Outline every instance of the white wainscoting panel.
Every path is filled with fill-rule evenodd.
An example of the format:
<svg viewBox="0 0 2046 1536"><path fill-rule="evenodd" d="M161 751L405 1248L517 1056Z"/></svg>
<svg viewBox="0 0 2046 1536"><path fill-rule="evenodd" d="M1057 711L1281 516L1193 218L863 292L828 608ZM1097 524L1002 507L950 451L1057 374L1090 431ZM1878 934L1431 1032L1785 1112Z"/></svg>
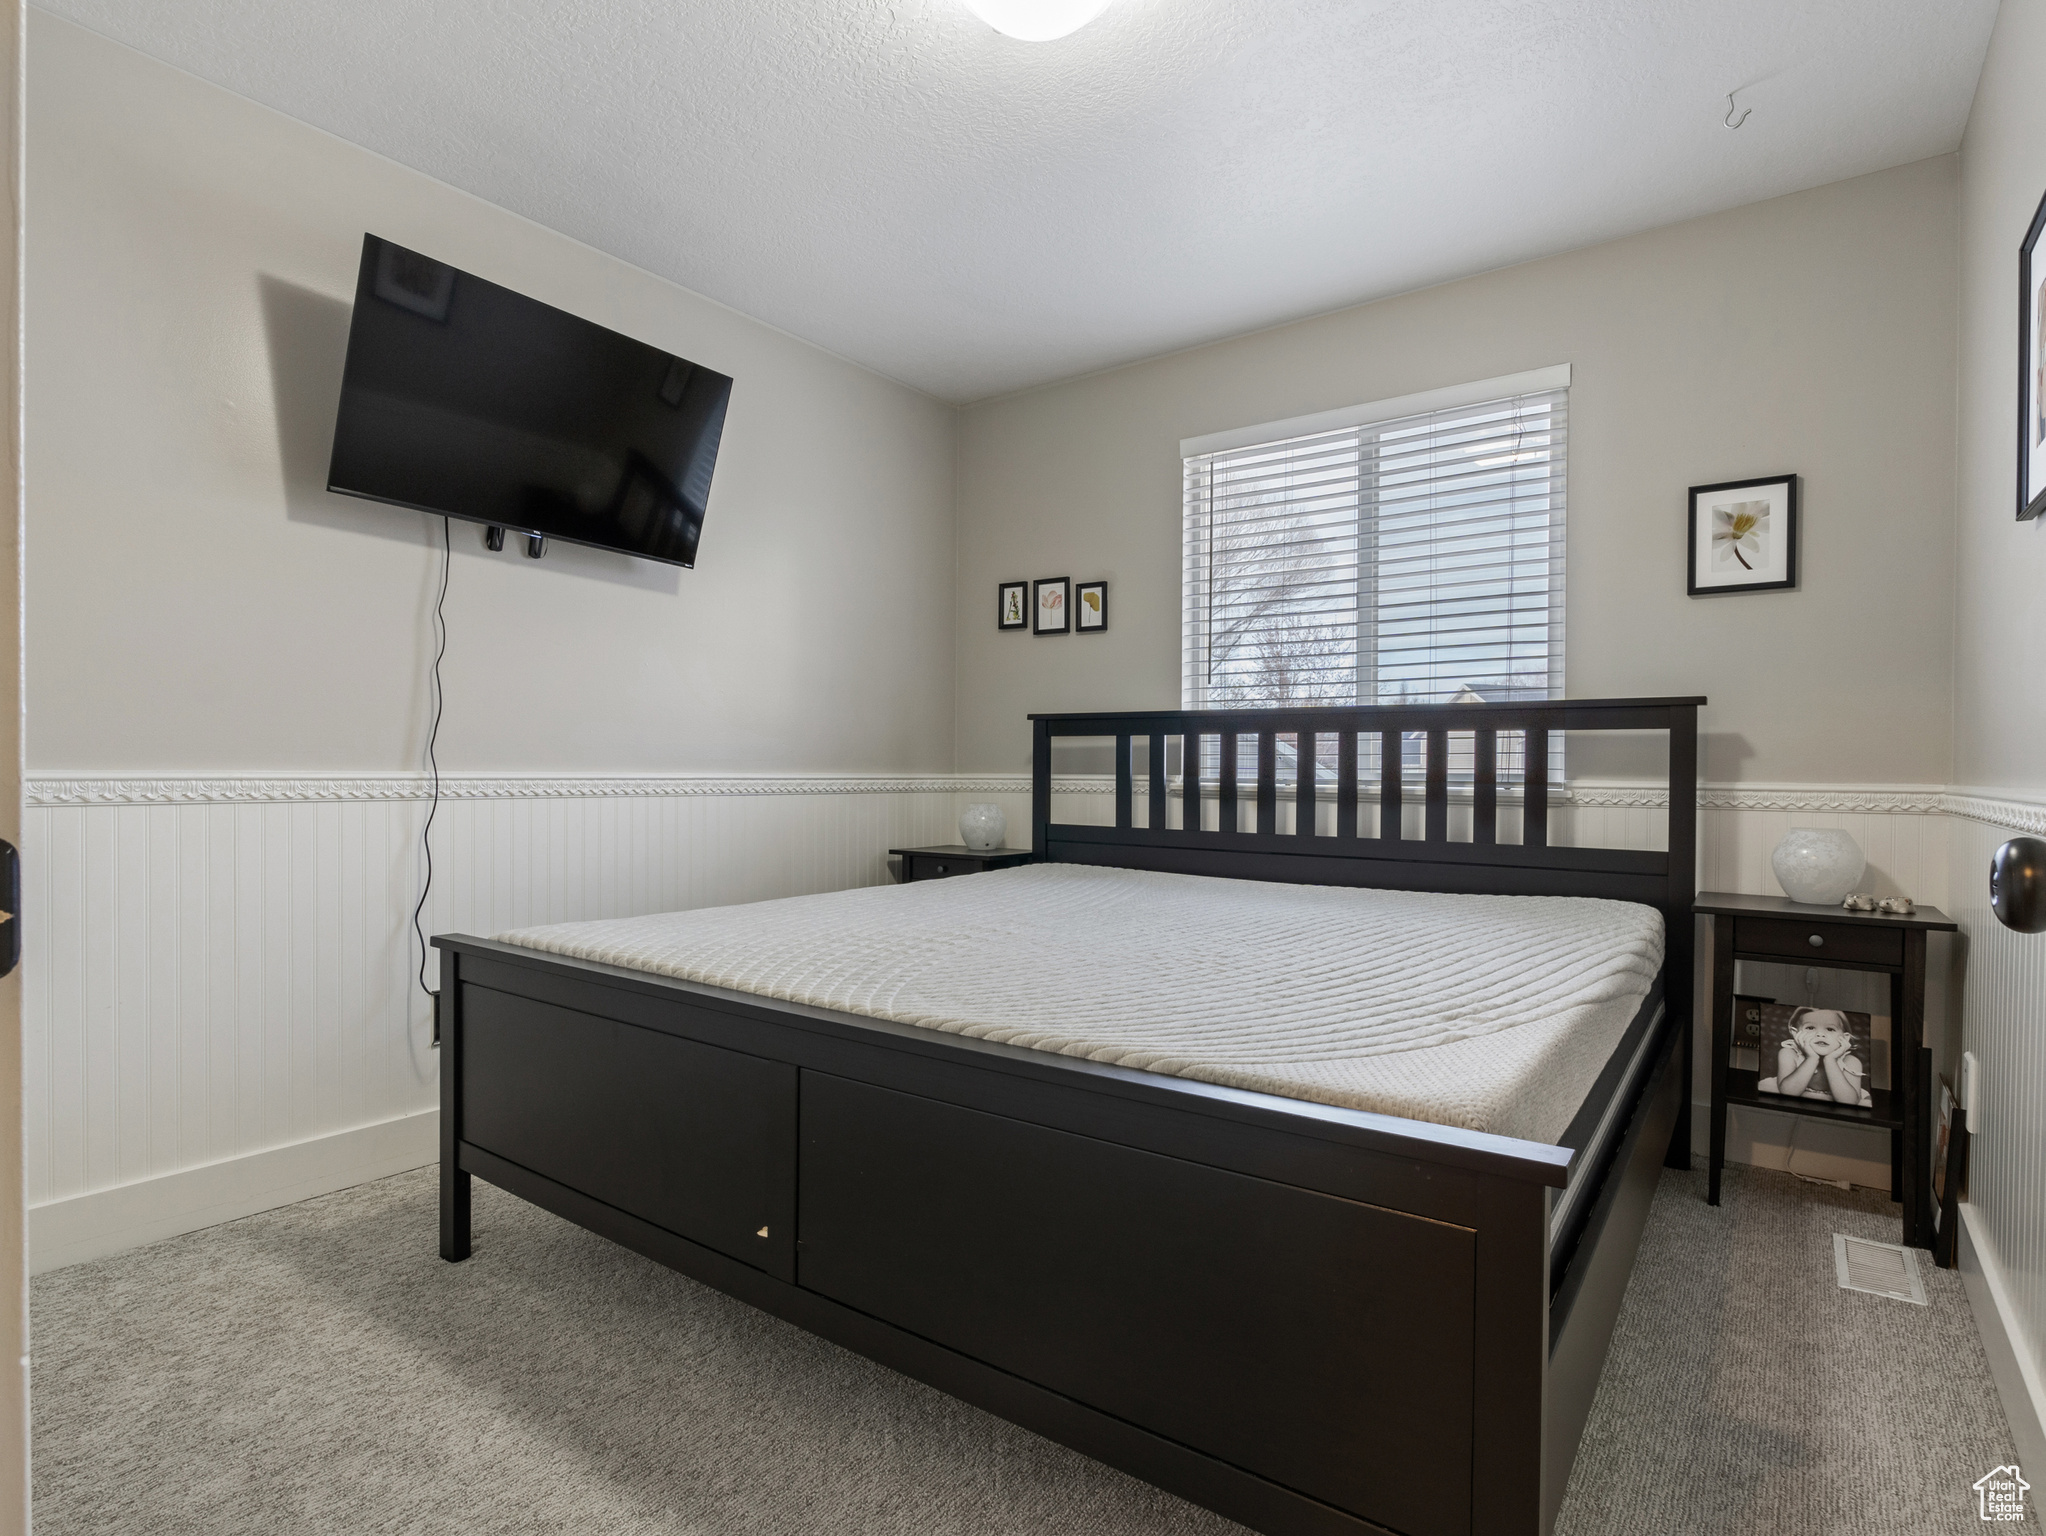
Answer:
<svg viewBox="0 0 2046 1536"><path fill-rule="evenodd" d="M2007 1410L2019 1440L2046 1454L2046 1396L2038 1386L2046 1377L2046 1159L2040 1150L2046 1146L2046 935L2017 934L1998 924L1988 906L1987 874L1996 846L2016 834L2046 835L2046 805L1979 790L1953 795L1949 826L1953 887L1950 913L1961 926L1967 954L1963 1010L1965 1044L1979 1062L1978 1124L1971 1126L1967 1232L1973 1251L1970 1293L1995 1363L2001 1350L2015 1356L2016 1372L1998 1374Z"/></svg>
<svg viewBox="0 0 2046 1536"><path fill-rule="evenodd" d="M27 1175L31 1205L65 1200L419 1113L437 1104L437 1067L409 919L420 886L424 783L416 778L90 780L34 776L24 831ZM435 879L424 930L488 934L530 924L748 901L882 882L889 846L956 840L954 778L536 780L467 776L449 779L433 828Z"/></svg>
<svg viewBox="0 0 2046 1536"><path fill-rule="evenodd" d="M1921 903L1945 908L1947 895L1945 829L1937 787L1777 786L1707 786L1701 797L1700 889L1782 895L1769 863L1772 851L1793 828L1840 828L1852 834L1868 859L1868 869L1860 888L1881 896L1906 895Z"/></svg>
<svg viewBox="0 0 2046 1536"><path fill-rule="evenodd" d="M101 779L33 774L25 830L28 1180L32 1205L71 1201L413 1117L436 1106L437 1066L409 918L419 884L425 781L413 776ZM1031 842L1028 776L545 778L449 774L433 832L436 878L425 930L488 933L530 924L763 899L882 882L889 846L956 842L958 811L978 799L1005 806L1012 848ZM1942 903L1946 852L1937 787L1707 786L1700 803L1701 887L1773 892L1766 853L1791 825L1846 825L1870 852L1872 885ZM1577 782L1551 813L1555 840L1586 845L1662 847L1668 811L1653 785ZM1062 820L1112 820L1112 780L1061 775L1056 810ZM39 1231L84 1232L85 1207L43 1214ZM163 1184L160 1218L134 1239L160 1237L185 1184ZM90 1212L143 1210L151 1197L138 1188ZM108 1251L99 1213L71 1250ZM1737 1143L1759 1162L1773 1157L1765 1126Z"/></svg>

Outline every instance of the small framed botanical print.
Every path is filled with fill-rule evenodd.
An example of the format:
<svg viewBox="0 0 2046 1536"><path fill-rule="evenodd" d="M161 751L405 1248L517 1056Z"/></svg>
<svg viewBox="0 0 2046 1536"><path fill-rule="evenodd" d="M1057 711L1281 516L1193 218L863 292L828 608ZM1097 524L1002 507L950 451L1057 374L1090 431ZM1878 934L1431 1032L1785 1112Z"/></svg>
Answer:
<svg viewBox="0 0 2046 1536"><path fill-rule="evenodd" d="M1107 581L1078 583L1074 590L1074 626L1078 633L1099 633L1107 628Z"/></svg>
<svg viewBox="0 0 2046 1536"><path fill-rule="evenodd" d="M1778 475L1763 478L1693 487L1689 491L1688 594L1693 596L1789 589L1797 584L1798 476Z"/></svg>
<svg viewBox="0 0 2046 1536"><path fill-rule="evenodd" d="M1068 633L1071 627L1069 595L1072 584L1070 578L1047 578L1036 580L1033 585L1035 595L1034 632L1039 635Z"/></svg>
<svg viewBox="0 0 2046 1536"><path fill-rule="evenodd" d="M1001 582L998 586L998 630L1022 630L1029 626L1028 608L1029 585L1027 581Z"/></svg>
<svg viewBox="0 0 2046 1536"><path fill-rule="evenodd" d="M2042 199L2020 248L2020 330L2019 335L2020 381L2016 519L2029 520L2046 511L2046 271L2034 260L2042 231L2046 231L2046 197Z"/></svg>

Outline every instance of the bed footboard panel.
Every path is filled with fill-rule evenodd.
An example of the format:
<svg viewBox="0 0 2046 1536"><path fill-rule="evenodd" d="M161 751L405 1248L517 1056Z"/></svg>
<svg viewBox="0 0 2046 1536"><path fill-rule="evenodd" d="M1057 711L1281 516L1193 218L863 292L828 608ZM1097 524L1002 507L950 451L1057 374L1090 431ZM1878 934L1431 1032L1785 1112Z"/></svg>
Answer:
<svg viewBox="0 0 2046 1536"><path fill-rule="evenodd" d="M796 1067L485 987L462 988L462 1141L785 1280L795 1279Z"/></svg>
<svg viewBox="0 0 2046 1536"><path fill-rule="evenodd" d="M1472 1460L1475 1231L815 1072L803 1073L799 1285L1083 1403L1375 1522L1419 1536L1459 1536L1470 1530L1469 1475Z"/></svg>
<svg viewBox="0 0 2046 1536"><path fill-rule="evenodd" d="M465 1146L460 1155L461 1168L583 1228L865 1357L1272 1536L1401 1536L1042 1387L1027 1378L995 1368L811 1291L801 1289L477 1148Z"/></svg>
<svg viewBox="0 0 2046 1536"><path fill-rule="evenodd" d="M443 1255L467 1257L468 1178L480 1176L726 1291L1273 1536L1388 1531L1410 1536L1542 1536L1567 1473L1674 1108L1674 1054L1654 1072L1565 1281L1552 1334L1548 1202L1567 1161L1553 1148L1501 1143L1250 1095L802 1010L475 941L445 939Z"/></svg>

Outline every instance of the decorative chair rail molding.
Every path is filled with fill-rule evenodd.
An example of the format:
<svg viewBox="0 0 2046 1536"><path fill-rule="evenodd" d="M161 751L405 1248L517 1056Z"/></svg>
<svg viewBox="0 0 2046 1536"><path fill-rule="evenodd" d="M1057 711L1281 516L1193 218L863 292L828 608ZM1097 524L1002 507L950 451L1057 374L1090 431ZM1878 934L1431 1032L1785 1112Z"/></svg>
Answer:
<svg viewBox="0 0 2046 1536"><path fill-rule="evenodd" d="M808 775L748 775L544 776L442 773L439 792L444 800L801 796L921 793L1003 793L1020 783L1027 794L1028 780L971 776L854 774ZM426 800L432 794L432 780L424 774L355 775L93 777L29 773L24 794L30 807Z"/></svg>
<svg viewBox="0 0 2046 1536"><path fill-rule="evenodd" d="M2017 799L1980 788L1959 787L1941 796L1941 809L1948 814L2031 835L2046 835L2046 802Z"/></svg>
<svg viewBox="0 0 2046 1536"><path fill-rule="evenodd" d="M1699 804L1706 809L1858 814L1926 815L1939 813L1943 808L1944 790L1938 785L1791 784L1773 785L1734 783L1701 785Z"/></svg>
<svg viewBox="0 0 2046 1536"><path fill-rule="evenodd" d="M440 775L443 800L802 796L923 793L1028 795L1028 774L785 774L515 775L463 772ZM26 801L31 807L424 800L431 794L431 780L424 774L98 776L33 771L27 776ZM2046 832L2046 804L2014 800L1977 790L1927 785L1785 784L1710 783L1700 786L1700 806L1707 809L1857 814L1957 814L2023 831ZM1664 809L1662 789L1640 783L1580 779L1551 790L1556 803L1613 809ZM1112 795L1112 774L1060 774L1054 784L1061 793ZM1210 780L1202 788L1212 798L1217 788ZM1254 795L1254 782L1246 782L1241 792Z"/></svg>

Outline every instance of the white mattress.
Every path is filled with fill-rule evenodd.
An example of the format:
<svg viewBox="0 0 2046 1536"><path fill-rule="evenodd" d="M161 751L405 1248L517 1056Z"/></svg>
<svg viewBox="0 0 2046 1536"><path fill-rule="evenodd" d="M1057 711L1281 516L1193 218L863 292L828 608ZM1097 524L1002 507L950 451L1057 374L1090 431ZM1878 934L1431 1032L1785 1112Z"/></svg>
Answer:
<svg viewBox="0 0 2046 1536"><path fill-rule="evenodd" d="M1607 900L1354 890L1042 863L972 876L650 916L534 927L497 935L521 946L907 1024L1225 1085L1546 1142L1560 1138L1651 986L1664 952L1661 917L1652 907Z"/></svg>

